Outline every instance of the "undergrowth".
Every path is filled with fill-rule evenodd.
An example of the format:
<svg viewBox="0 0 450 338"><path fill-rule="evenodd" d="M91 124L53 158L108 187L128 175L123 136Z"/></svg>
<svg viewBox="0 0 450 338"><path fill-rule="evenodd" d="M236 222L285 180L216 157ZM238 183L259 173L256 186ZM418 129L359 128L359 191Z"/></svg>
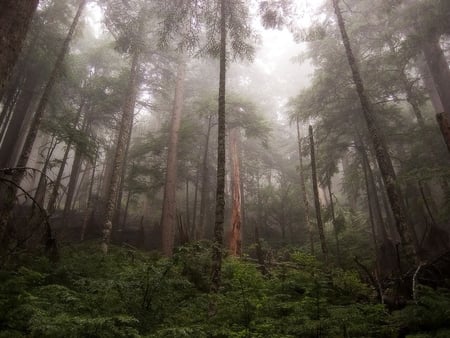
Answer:
<svg viewBox="0 0 450 338"><path fill-rule="evenodd" d="M270 275L263 276L255 263L242 259L227 258L223 265L222 288L218 294L209 294L210 249L208 242L200 242L181 247L171 260L157 255L112 246L111 253L104 257L95 245L69 246L61 249L61 260L55 265L42 256L26 257L20 266L0 271L0 337L266 337L450 337L450 291L435 290L421 285L418 290L418 299L401 310L391 313L376 301L376 293L363 283L355 271L327 270L311 256L300 251L291 251L288 258L270 269Z"/></svg>

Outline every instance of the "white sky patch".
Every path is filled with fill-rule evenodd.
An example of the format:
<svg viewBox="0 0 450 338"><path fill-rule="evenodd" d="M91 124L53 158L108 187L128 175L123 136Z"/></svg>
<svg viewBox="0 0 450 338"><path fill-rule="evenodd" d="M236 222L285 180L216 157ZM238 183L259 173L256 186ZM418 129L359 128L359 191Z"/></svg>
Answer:
<svg viewBox="0 0 450 338"><path fill-rule="evenodd" d="M101 9L97 4L93 3L89 3L87 6L86 15L86 20L89 25L91 28L95 37L98 38L102 34L103 30L103 14Z"/></svg>

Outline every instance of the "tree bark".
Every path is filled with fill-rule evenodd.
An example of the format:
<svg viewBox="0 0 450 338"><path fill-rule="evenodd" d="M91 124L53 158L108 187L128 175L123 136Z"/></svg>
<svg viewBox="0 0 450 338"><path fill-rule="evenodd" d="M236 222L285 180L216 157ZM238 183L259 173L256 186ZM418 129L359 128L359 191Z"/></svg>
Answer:
<svg viewBox="0 0 450 338"><path fill-rule="evenodd" d="M450 120L450 69L439 42L439 35L433 38L428 40L423 43L423 50L426 62L430 71L433 81L435 85L447 118Z"/></svg>
<svg viewBox="0 0 450 338"><path fill-rule="evenodd" d="M338 266L342 266L341 258L340 245L339 240L338 231L336 223L336 220L334 208L334 203L331 188L332 183L331 182L331 178L329 178L327 186L327 188L329 196L329 200L331 212L333 228L335 238L336 246L336 251Z"/></svg>
<svg viewBox="0 0 450 338"><path fill-rule="evenodd" d="M15 150L17 150L19 141L17 135L23 126L25 121L37 87L37 82L35 78L27 77L22 88L13 111L12 115L7 128L5 134L0 150L0 167L16 167L15 159L17 158L17 154L15 154Z"/></svg>
<svg viewBox="0 0 450 338"><path fill-rule="evenodd" d="M121 175L121 171L123 168L123 162L129 133L135 105L138 87L138 74L140 53L137 49L133 51L130 74L126 98L125 99L117 142L115 151L110 184L109 184L106 195L106 205L104 218L102 226L102 240L101 247L104 254L107 255L112 229L112 219L114 215L114 211L116 206L117 196L117 192Z"/></svg>
<svg viewBox="0 0 450 338"><path fill-rule="evenodd" d="M224 209L225 209L225 163L226 159L225 142L225 125L226 121L225 117L226 87L226 71L227 31L227 0L220 0L220 45L219 78L218 116L218 142L217 165L216 205L215 210L214 243L213 243L211 291L214 293L218 293L221 282L222 250L223 244Z"/></svg>
<svg viewBox="0 0 450 338"><path fill-rule="evenodd" d="M348 61L359 98L361 104L363 116L366 122L377 160L379 166L396 223L397 229L401 238L401 242L404 253L408 260L412 259L419 260L418 249L414 245L414 237L412 227L407 223L407 219L400 190L397 185L396 175L384 140L376 124L375 117L367 97L359 69L352 51L350 41L345 26L344 20L338 4L338 0L332 0Z"/></svg>
<svg viewBox="0 0 450 338"><path fill-rule="evenodd" d="M309 127L309 134L311 163L312 177L315 207L317 225L320 239L322 252L324 256L326 264L328 261L328 250L325 238L324 229L321 214L321 209L319 197L317 176L315 154L315 149L313 133L313 129L311 125Z"/></svg>
<svg viewBox="0 0 450 338"><path fill-rule="evenodd" d="M166 175L165 182L161 221L162 235L162 250L164 255L169 257L173 255L174 239L174 230L176 219L176 197L177 175L177 159L179 132L181 121L181 117L183 109L185 84L186 68L185 60L181 57L178 67L175 94L170 129L168 149Z"/></svg>
<svg viewBox="0 0 450 338"><path fill-rule="evenodd" d="M203 155L202 168L201 196L200 208L199 215L199 223L196 229L195 238L198 240L204 238L204 228L206 213L207 202L209 189L209 171L208 160L209 146L210 136L212 125L212 116L210 115L208 120L208 124Z"/></svg>
<svg viewBox="0 0 450 338"><path fill-rule="evenodd" d="M297 115L296 119L297 137L298 142L299 162L299 170L300 182L302 194L303 205L305 213L305 219L308 232L309 236L310 246L310 251L311 255L314 255L314 244L313 231L313 227L312 223L310 219L310 208L307 194L306 189L304 173L303 165L302 146L301 135L300 131L299 118Z"/></svg>
<svg viewBox="0 0 450 338"><path fill-rule="evenodd" d="M232 174L232 202L231 227L229 243L229 251L232 256L241 256L241 189L240 185L241 181L240 173L238 141L239 135L239 128L235 127L230 133L229 137L231 166Z"/></svg>
<svg viewBox="0 0 450 338"><path fill-rule="evenodd" d="M91 215L93 211L93 190L96 168L98 156L98 149L92 166L92 171L91 175L89 188L86 211L84 216L83 219L82 227L80 237L80 241L84 241L86 231L89 220L89 218Z"/></svg>
<svg viewBox="0 0 450 338"><path fill-rule="evenodd" d="M39 0L3 0L0 4L0 97L3 92L11 76L14 67L18 59L30 25L33 15L35 12L39 2Z"/></svg>

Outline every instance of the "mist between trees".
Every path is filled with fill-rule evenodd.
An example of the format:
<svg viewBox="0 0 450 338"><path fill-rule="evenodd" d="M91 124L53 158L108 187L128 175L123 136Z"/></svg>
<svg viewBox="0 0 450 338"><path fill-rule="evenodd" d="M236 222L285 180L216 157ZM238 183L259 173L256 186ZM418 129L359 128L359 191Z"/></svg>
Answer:
<svg viewBox="0 0 450 338"><path fill-rule="evenodd" d="M449 337L450 324L450 68L450 2L443 0L320 0L207 0L5 0L0 3L0 304L0 336L99 337Z"/></svg>

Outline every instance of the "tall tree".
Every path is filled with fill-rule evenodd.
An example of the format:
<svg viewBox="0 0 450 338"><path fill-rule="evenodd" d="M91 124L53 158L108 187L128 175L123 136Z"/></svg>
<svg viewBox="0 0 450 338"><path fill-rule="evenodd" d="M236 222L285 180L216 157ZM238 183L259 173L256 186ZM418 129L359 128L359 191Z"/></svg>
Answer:
<svg viewBox="0 0 450 338"><path fill-rule="evenodd" d="M413 229L408 224L401 193L397 184L396 175L387 148L385 141L380 132L376 122L374 114L365 91L358 64L354 55L346 29L344 20L337 0L332 0L333 5L337 19L339 28L354 82L359 99L361 104L363 116L366 122L377 160L385 185L391 206L396 222L397 229L401 237L401 241L404 252L408 259L413 258L418 260L418 251L414 244L414 240Z"/></svg>
<svg viewBox="0 0 450 338"><path fill-rule="evenodd" d="M221 278L222 253L225 199L225 163L226 159L225 148L225 121L226 69L227 39L227 15L228 17L227 1L220 0L220 48L219 86L218 109L218 135L217 168L216 197L215 217L214 236L213 254L212 277L212 283L211 288L213 292L218 292L220 286Z"/></svg>
<svg viewBox="0 0 450 338"><path fill-rule="evenodd" d="M296 114L296 122L297 138L299 158L299 169L300 183L302 192L302 196L303 206L305 210L305 218L306 224L308 231L310 243L310 251L313 256L314 254L314 245L313 230L313 226L310 219L310 210L305 181L303 164L302 145L302 139L300 131L300 127L299 118Z"/></svg>
<svg viewBox="0 0 450 338"><path fill-rule="evenodd" d="M322 251L326 262L328 262L328 249L326 241L324 232L324 228L321 213L321 208L318 189L318 184L315 154L315 147L313 133L313 129L311 125L309 127L309 138L310 146L311 162L312 180L314 196L316 219Z"/></svg>
<svg viewBox="0 0 450 338"><path fill-rule="evenodd" d="M231 162L232 190L232 204L231 208L232 212L231 217L231 227L229 243L229 247L231 255L236 256L241 256L241 247L242 243L241 236L242 236L241 231L242 222L241 207L242 202L241 193L241 182L240 155L239 157L240 149L239 145L240 143L240 131L237 126L230 131L229 140L229 149Z"/></svg>
<svg viewBox="0 0 450 338"><path fill-rule="evenodd" d="M133 46L130 72L127 93L123 107L119 128L114 156L111 176L111 180L107 189L106 198L106 207L102 227L102 241L101 245L103 253L107 255L112 229L112 221L116 205L119 183L121 175L121 170L123 170L123 164L129 133L131 133L131 127L138 89L139 64L140 52L139 46Z"/></svg>
<svg viewBox="0 0 450 338"><path fill-rule="evenodd" d="M64 41L42 95L31 123L20 157L17 164L18 169L26 167L29 158L44 114L53 88L62 70L63 62L69 50L69 47L80 18L87 1L88 0L81 0L76 13L66 37ZM25 170L21 169L13 171L12 180L13 184L9 186L1 213L0 218L0 237L5 230L8 223L11 211L14 205L14 201L18 186L19 186L25 174Z"/></svg>
<svg viewBox="0 0 450 338"><path fill-rule="evenodd" d="M179 132L181 123L181 118L183 110L185 85L186 63L183 56L180 56L177 73L175 92L170 125L168 148L166 174L164 189L164 194L161 221L162 235L162 251L167 256L171 256L173 252L174 240L174 227L176 219L176 198L177 176L177 159Z"/></svg>
<svg viewBox="0 0 450 338"><path fill-rule="evenodd" d="M12 73L13 68L17 61L30 24L34 13L40 0L5 0L0 3L0 98Z"/></svg>

